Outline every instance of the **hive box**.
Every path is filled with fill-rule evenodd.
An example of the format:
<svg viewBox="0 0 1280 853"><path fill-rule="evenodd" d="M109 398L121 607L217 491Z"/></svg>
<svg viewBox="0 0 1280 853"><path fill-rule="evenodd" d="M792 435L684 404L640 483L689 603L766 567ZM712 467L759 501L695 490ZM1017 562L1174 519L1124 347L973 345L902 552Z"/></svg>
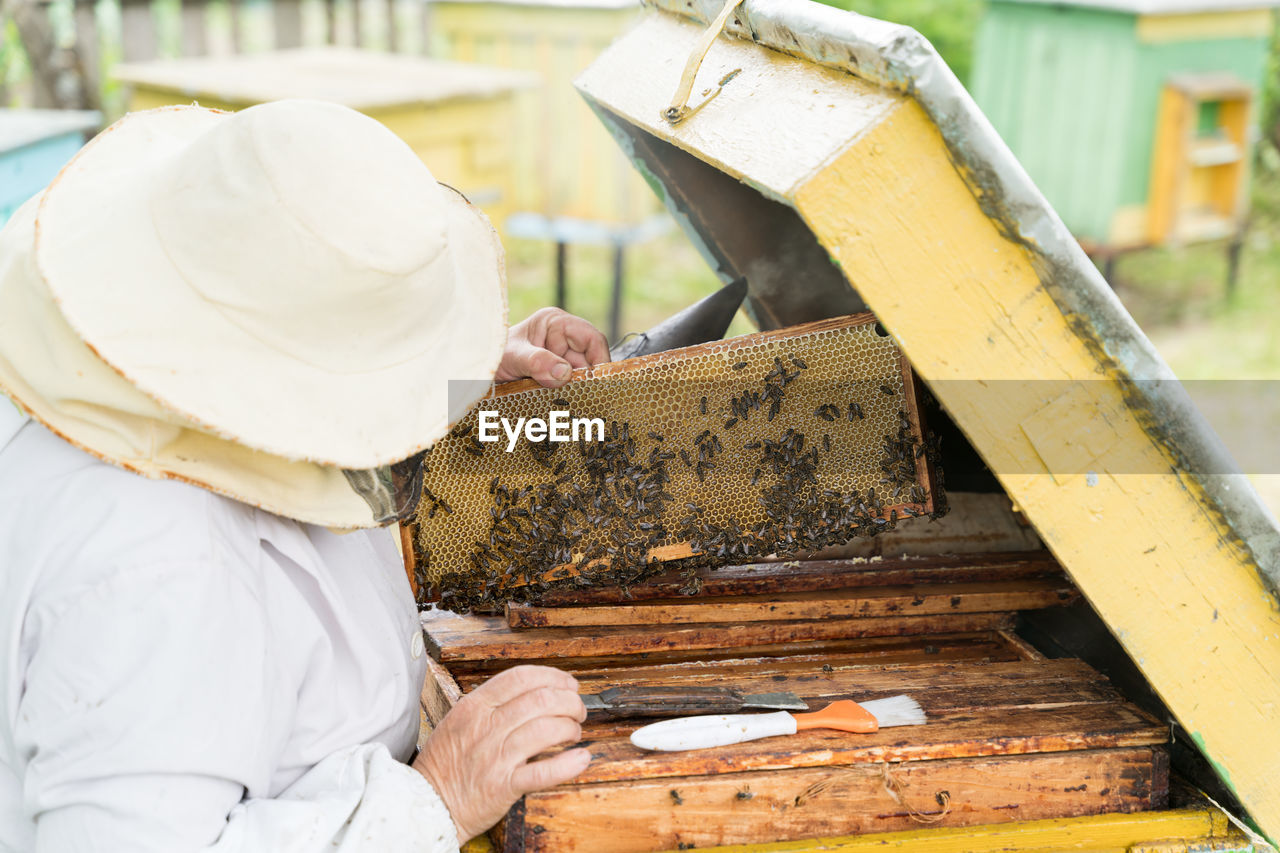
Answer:
<svg viewBox="0 0 1280 853"><path fill-rule="evenodd" d="M811 699L857 689L914 693L932 710L931 724L853 744L831 733L675 758L627 752L626 722L587 731L597 758L581 781L527 798L505 822L502 845L568 850L584 841L638 850L871 833L875 849L1121 849L1161 839L1263 849L1163 794L1166 721L1174 720L1168 777L1184 776L1273 835L1280 832L1280 724L1280 635L1275 631L1280 532L1176 384L1164 364L953 76L911 31L808 3L752 0L734 10L697 71L684 120L667 120L690 55L723 4L709 0L656 0L650 16L603 53L579 80L580 90L724 279L748 278L748 311L765 330L871 309L936 399L952 513L914 533L909 525L844 554L848 562L751 567L704 578L699 596L681 596L670 578L621 601L559 598L496 617L435 616L427 625L437 669L423 701L436 715L480 678L520 660L555 661L593 684L784 680ZM847 836L785 849L858 849L863 842ZM1013 394L1005 379L1044 383L1044 394ZM1033 819L1055 812L1073 816L1051 833ZM594 820L617 815L607 835Z"/></svg>

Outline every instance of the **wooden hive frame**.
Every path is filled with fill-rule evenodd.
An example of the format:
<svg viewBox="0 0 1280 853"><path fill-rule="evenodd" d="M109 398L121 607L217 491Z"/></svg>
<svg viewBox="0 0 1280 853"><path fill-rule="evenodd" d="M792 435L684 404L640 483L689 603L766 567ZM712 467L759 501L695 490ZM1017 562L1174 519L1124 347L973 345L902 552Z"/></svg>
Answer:
<svg viewBox="0 0 1280 853"><path fill-rule="evenodd" d="M562 389L547 389L527 379L498 386L427 455L422 505L404 540L419 601L435 600L441 586L449 604L481 607L518 597L525 601L561 589L607 585L620 598L658 568L651 563L696 558L702 564L723 564L747 555L800 550L802 538L789 546L791 531L832 542L891 529L899 522L943 510L927 448L927 432L910 367L868 313L830 319L579 369ZM477 436L480 413L499 410L504 417L543 417L556 408L609 423L609 441L579 441L558 452L549 444L526 443L504 453L500 445L488 450ZM813 469L794 489L783 487L783 475L766 463L771 443L799 438L788 458ZM741 531L741 535L720 548L688 539L689 532ZM802 488L813 492L796 510L777 517L768 500L795 500ZM615 553L615 529L644 544L630 557ZM777 392L752 410L738 397L760 391ZM623 457L600 466L595 446ZM887 470L906 471L895 488ZM685 572L692 584L702 582L693 568ZM711 448L704 473L702 453Z"/></svg>

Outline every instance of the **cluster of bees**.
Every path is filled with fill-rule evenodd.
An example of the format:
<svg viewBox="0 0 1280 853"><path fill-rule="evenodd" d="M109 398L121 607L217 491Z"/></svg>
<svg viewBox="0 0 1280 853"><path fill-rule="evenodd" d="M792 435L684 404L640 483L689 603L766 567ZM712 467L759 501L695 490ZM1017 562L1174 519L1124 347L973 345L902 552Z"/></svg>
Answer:
<svg viewBox="0 0 1280 853"><path fill-rule="evenodd" d="M535 601L546 590L608 586L623 591L662 571L682 571L687 595L700 591L698 568L815 551L860 536L873 536L895 528L900 519L921 515L928 496L920 485L919 466L933 455L914 433L905 411L899 410L897 431L883 435L879 451L880 483L865 490L824 487L820 463L834 450L829 424L836 420L856 421L866 418L860 402L844 400L786 415L774 438L760 435L726 452L732 433L755 417L770 423L782 413L789 388L808 367L801 358L778 356L758 387L736 392L723 403L698 399L699 414L710 418L722 411L728 418L696 434L690 446L674 447L674 440L656 431L642 431L626 421L610 423L604 440L529 446L534 460L547 471L545 482L515 486L495 477L487 484L491 502L487 537L474 543L467 568L442 572L434 584L443 607L459 612L499 610L505 603ZM706 510L672 485L673 474L683 468L701 484L728 469L743 479L725 481L726 488L754 487L759 509L749 521ZM661 562L653 551L677 543L687 543L694 556ZM426 589L429 554L419 553L419 589ZM431 494L428 514L448 506ZM934 494L934 515L946 511L940 494ZM874 393L895 394L886 384ZM807 421L814 425L808 434L800 428Z"/></svg>

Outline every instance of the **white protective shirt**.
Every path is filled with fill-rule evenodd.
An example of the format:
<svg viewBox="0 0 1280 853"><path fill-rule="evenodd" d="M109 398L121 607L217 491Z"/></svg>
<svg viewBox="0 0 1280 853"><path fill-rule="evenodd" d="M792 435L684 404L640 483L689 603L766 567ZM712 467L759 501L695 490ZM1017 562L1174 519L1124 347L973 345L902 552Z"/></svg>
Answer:
<svg viewBox="0 0 1280 853"><path fill-rule="evenodd" d="M96 460L21 415L0 395L0 850L75 853L79 851L195 851L289 853L372 851L457 851L456 830L435 790L408 764L419 729L418 698L426 666L418 618L393 544L386 530L339 534L282 518L180 482L148 480Z"/></svg>

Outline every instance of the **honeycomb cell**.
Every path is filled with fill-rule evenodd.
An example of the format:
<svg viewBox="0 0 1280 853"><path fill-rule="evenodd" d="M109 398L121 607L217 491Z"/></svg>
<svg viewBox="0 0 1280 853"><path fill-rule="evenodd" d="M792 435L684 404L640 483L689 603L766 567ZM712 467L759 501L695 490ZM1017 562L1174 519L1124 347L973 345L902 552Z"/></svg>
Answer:
<svg viewBox="0 0 1280 853"><path fill-rule="evenodd" d="M416 523L417 584L454 610L492 609L508 601L531 601L549 588L615 586L621 590L668 566L719 565L816 549L891 529L903 520L939 511L910 370L890 337L877 336L871 315L856 315L603 365L556 391L521 382L498 387L430 451ZM502 428L499 442L478 441L479 413L491 410L514 426L520 418L544 418L567 402L571 418L599 419L606 438L534 443L521 436L509 453Z"/></svg>

